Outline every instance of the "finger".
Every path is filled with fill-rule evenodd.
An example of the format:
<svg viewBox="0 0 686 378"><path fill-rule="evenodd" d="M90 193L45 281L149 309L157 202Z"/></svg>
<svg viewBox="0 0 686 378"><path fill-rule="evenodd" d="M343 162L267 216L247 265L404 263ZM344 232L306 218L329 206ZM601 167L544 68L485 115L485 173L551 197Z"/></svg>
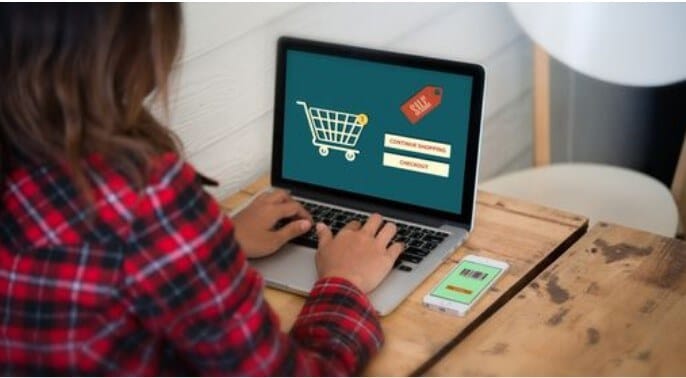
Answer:
<svg viewBox="0 0 686 378"><path fill-rule="evenodd" d="M276 189L271 192L267 193L266 192L265 200L270 203L281 203L291 199L291 198L288 192L282 189Z"/></svg>
<svg viewBox="0 0 686 378"><path fill-rule="evenodd" d="M274 215L279 219L292 217L297 216L298 218L311 220L311 216L304 208L301 204L295 201L290 201L284 203L278 204L273 206Z"/></svg>
<svg viewBox="0 0 686 378"><path fill-rule="evenodd" d="M330 229L323 223L317 223L316 228L316 230L318 238L318 247L320 248L325 245L329 243L332 239L333 235Z"/></svg>
<svg viewBox="0 0 686 378"><path fill-rule="evenodd" d="M389 244L396 232L397 228L395 224L388 221L381 229L378 233L376 237L376 242L380 247L385 248Z"/></svg>
<svg viewBox="0 0 686 378"><path fill-rule="evenodd" d="M396 242L395 242L391 244L391 245L387 250L389 257L394 261L397 259L400 254L404 251L405 247L404 243Z"/></svg>
<svg viewBox="0 0 686 378"><path fill-rule="evenodd" d="M373 236L376 235L377 232L382 223L383 219L382 218L378 213L375 213L370 216L369 217L365 224L362 228L362 232L363 231Z"/></svg>
<svg viewBox="0 0 686 378"><path fill-rule="evenodd" d="M309 220L298 220L290 222L275 232L280 246L292 239L305 233L311 228L312 224Z"/></svg>
<svg viewBox="0 0 686 378"><path fill-rule="evenodd" d="M341 231L346 230L355 231L360 229L361 228L361 224L360 222L356 220L352 220L344 226L341 230Z"/></svg>
<svg viewBox="0 0 686 378"><path fill-rule="evenodd" d="M299 218L304 219L306 219L312 221L312 217L311 215L304 207L300 202L293 200L291 201L297 205L297 210L295 215Z"/></svg>

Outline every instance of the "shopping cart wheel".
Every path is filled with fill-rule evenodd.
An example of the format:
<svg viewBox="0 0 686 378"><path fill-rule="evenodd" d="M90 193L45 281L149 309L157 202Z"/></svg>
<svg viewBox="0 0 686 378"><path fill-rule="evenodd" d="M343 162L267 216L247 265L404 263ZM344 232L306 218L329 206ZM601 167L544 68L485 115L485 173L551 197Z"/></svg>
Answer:
<svg viewBox="0 0 686 378"><path fill-rule="evenodd" d="M323 156L327 156L329 154L329 150L328 147L324 146L320 146L319 151L320 155Z"/></svg>
<svg viewBox="0 0 686 378"><path fill-rule="evenodd" d="M345 158L349 161L351 161L355 160L356 154L352 151L347 151L345 154Z"/></svg>

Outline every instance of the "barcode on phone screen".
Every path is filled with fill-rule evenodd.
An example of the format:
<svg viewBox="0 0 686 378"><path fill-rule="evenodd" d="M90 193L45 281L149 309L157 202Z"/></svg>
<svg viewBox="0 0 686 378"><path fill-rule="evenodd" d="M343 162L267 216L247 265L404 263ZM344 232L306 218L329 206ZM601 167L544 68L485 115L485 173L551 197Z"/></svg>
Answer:
<svg viewBox="0 0 686 378"><path fill-rule="evenodd" d="M488 275L489 274L485 273L465 268L461 270L460 275L465 277L474 279L481 280L485 279Z"/></svg>

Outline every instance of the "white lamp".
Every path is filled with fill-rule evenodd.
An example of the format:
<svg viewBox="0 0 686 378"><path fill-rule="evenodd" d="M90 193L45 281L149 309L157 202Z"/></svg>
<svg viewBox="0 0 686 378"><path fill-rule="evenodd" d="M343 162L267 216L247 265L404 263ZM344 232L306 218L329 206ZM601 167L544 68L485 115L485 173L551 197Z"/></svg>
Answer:
<svg viewBox="0 0 686 378"><path fill-rule="evenodd" d="M518 3L509 5L515 18L531 39L551 55L575 70L596 79L622 85L643 86L661 86L684 80L686 76L686 4L614 3Z"/></svg>
<svg viewBox="0 0 686 378"><path fill-rule="evenodd" d="M686 79L686 9L686 4L626 4L576 3L534 4L518 3L509 5L514 17L536 44L534 52L534 168L501 176L483 183L481 189L534 201L549 206L564 209L588 216L591 222L606 221L646 230L668 236L674 236L678 223L678 211L671 193L662 183L646 175L626 169L597 164L550 164L550 146L549 115L550 103L549 54L575 70L596 79L621 85L640 86L657 86L670 84ZM673 189L677 196L681 196L684 182L676 176L686 177L686 149L682 148Z"/></svg>

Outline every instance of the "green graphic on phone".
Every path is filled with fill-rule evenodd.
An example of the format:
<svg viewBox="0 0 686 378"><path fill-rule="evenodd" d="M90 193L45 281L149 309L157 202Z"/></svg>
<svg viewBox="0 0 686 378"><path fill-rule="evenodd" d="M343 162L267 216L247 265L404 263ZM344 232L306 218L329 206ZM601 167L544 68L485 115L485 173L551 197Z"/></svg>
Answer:
<svg viewBox="0 0 686 378"><path fill-rule="evenodd" d="M502 269L478 263L463 260L431 293L432 296L462 303L468 305L472 303L490 284L501 273Z"/></svg>

